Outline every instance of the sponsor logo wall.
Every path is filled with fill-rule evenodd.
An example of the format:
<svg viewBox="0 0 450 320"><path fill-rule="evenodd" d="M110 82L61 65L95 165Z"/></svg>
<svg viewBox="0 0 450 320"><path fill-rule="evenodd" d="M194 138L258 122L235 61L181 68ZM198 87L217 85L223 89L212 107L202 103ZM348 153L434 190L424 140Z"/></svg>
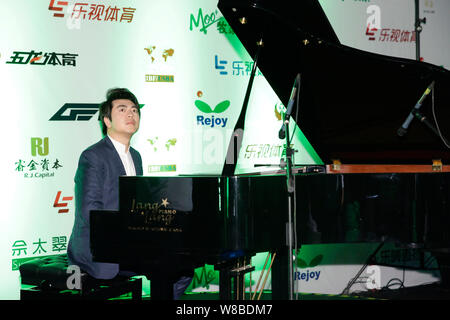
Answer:
<svg viewBox="0 0 450 320"><path fill-rule="evenodd" d="M141 126L131 143L142 153L144 175L219 174L222 169L230 137L241 108L253 62L218 9L216 0L187 1L183 0L153 1L137 0L130 2L117 0L91 1L17 0L5 2L0 13L0 91L6 116L1 126L7 147L0 158L3 170L0 224L0 299L18 299L20 290L19 267L22 262L38 257L65 253L74 218L74 177L80 152L101 138L97 107L110 87L127 87L136 94L141 105ZM342 43L361 49L384 54L413 58L415 53L412 1L393 1L320 0L322 5ZM277 139L284 107L258 69L250 99L245 132L239 157L237 173L267 170L272 172L273 167L255 169L254 164L279 165L284 141ZM352 265L337 267L330 252L348 252L348 246L308 246L299 254L296 275L300 292L336 293L341 290L368 256L372 246L362 246ZM450 47L447 39L449 3L445 0L422 0L420 12L428 18L422 34L423 60L448 68ZM320 158L295 124L291 122L296 163L301 164L321 163ZM210 265L198 269L189 291L217 290L217 273ZM258 274L264 262L263 253L254 258ZM410 273L412 283L423 281L418 275Z"/></svg>
<svg viewBox="0 0 450 320"><path fill-rule="evenodd" d="M412 59L416 59L415 44L416 39L415 20L415 1L402 0L398 1L382 0L347 0L335 1L319 0L341 43L349 46L368 51L387 55ZM450 22L443 17L448 16L450 10L448 1L442 0L419 0L419 16L426 21L421 24L422 30L420 34L421 48L420 60L450 69L450 58L446 52L449 48L450 44L445 30L449 30Z"/></svg>

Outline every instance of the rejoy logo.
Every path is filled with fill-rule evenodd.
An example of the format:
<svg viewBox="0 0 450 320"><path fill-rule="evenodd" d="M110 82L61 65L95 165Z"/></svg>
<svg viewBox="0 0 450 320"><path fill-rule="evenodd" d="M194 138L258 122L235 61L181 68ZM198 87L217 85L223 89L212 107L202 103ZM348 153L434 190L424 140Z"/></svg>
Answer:
<svg viewBox="0 0 450 320"><path fill-rule="evenodd" d="M194 103L198 110L204 113L210 114L213 113L217 114L222 113L228 109L230 105L230 100L225 100L219 103L212 109L210 105L205 102L197 99ZM227 124L228 118L222 117L215 117L214 115L208 116L201 115L197 115L196 120L197 118L197 125L213 127L220 127L224 128ZM200 90L197 97L201 97L202 94Z"/></svg>
<svg viewBox="0 0 450 320"><path fill-rule="evenodd" d="M48 121L87 121L91 119L98 111L99 106L98 104L76 103L65 103Z"/></svg>
<svg viewBox="0 0 450 320"><path fill-rule="evenodd" d="M49 138L47 137L43 138L33 137L31 139L31 152L32 156L37 156L38 153L40 156L44 156L49 154Z"/></svg>
<svg viewBox="0 0 450 320"><path fill-rule="evenodd" d="M320 276L321 271L312 271L308 269L306 269L305 272L298 271L294 272L294 280L303 280L307 281L312 280L318 280ZM318 255L312 259L308 265L303 259L297 258L297 266L300 268L308 268L308 267L312 268L317 266L318 265L319 265L323 258L323 255Z"/></svg>

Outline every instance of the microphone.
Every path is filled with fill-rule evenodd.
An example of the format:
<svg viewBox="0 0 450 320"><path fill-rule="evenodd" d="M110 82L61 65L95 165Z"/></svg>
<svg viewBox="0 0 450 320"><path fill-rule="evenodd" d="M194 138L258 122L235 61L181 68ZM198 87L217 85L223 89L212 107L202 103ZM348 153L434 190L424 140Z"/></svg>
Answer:
<svg viewBox="0 0 450 320"><path fill-rule="evenodd" d="M279 132L279 139L284 139L285 137L286 129L285 131L285 126L289 124L289 118L292 112L293 107L296 95L297 87L298 87L298 83L300 79L300 74L298 74L295 79L294 84L288 104L285 115L285 118L282 126Z"/></svg>
<svg viewBox="0 0 450 320"><path fill-rule="evenodd" d="M407 131L410 124L414 118L415 113L419 110L422 105L422 104L425 99L429 94L433 88L434 86L435 81L431 81L433 82L428 86L423 94L419 100L411 111L402 125L397 131L397 135L401 137L405 135Z"/></svg>

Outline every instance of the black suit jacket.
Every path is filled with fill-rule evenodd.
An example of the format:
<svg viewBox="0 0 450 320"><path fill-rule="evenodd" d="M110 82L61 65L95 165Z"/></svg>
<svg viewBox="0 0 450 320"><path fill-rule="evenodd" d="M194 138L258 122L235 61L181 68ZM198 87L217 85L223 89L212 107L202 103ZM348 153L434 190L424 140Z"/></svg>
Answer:
<svg viewBox="0 0 450 320"><path fill-rule="evenodd" d="M83 151L80 157L75 177L75 217L74 224L67 251L69 263L73 265L77 265L84 271L88 272L91 276L101 279L110 279L116 276L119 271L119 264L93 262L90 250L90 237L89 214L91 210L119 210L119 176L126 175L125 169L119 155L111 141L107 136L95 144ZM142 175L143 173L141 156L138 151L130 147L129 151L132 157L136 171L136 175Z"/></svg>

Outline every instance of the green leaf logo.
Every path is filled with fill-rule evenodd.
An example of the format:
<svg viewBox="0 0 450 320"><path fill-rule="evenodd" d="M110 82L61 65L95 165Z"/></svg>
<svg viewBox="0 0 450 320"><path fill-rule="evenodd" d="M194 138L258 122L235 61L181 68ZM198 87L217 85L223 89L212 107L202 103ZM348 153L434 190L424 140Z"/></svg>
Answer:
<svg viewBox="0 0 450 320"><path fill-rule="evenodd" d="M217 113L221 113L225 111L230 106L230 102L229 100L225 100L216 105L215 109L214 107L214 112Z"/></svg>
<svg viewBox="0 0 450 320"><path fill-rule="evenodd" d="M308 265L307 264L303 259L297 258L297 266L300 268L306 268Z"/></svg>
<svg viewBox="0 0 450 320"><path fill-rule="evenodd" d="M205 113L211 113L212 111L211 107L206 103L200 100L196 100L195 102L195 106L201 111Z"/></svg>
<svg viewBox="0 0 450 320"><path fill-rule="evenodd" d="M314 267L320 264L320 263L323 259L323 255L319 255L317 256L311 260L310 265L309 263L309 267Z"/></svg>
<svg viewBox="0 0 450 320"><path fill-rule="evenodd" d="M311 260L309 264L307 262L300 258L297 258L297 267L301 268L314 267L315 267L320 264L323 259L323 255L318 255Z"/></svg>
<svg viewBox="0 0 450 320"><path fill-rule="evenodd" d="M214 109L215 110L211 109L210 105L205 102L200 100L196 100L194 104L201 112L208 113L221 113L228 109L228 108L230 105L230 101L228 100L223 101L217 104Z"/></svg>

